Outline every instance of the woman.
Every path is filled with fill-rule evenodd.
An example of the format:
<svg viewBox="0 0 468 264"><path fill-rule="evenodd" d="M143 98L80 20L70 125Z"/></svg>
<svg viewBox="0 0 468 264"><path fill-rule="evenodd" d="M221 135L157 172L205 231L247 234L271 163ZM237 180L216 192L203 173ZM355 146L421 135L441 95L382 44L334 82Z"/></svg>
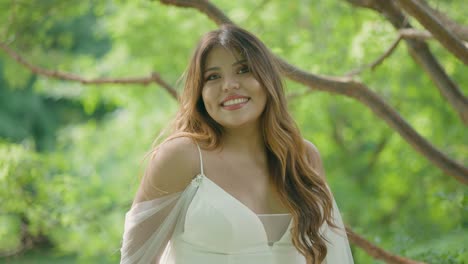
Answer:
<svg viewBox="0 0 468 264"><path fill-rule="evenodd" d="M201 264L236 263L243 264L282 263L298 264L313 263L344 264L353 263L351 252L338 209L326 184L319 153L313 144L303 139L287 109L279 67L276 60L262 42L249 32L232 25L223 25L220 29L207 33L200 41L190 62L180 106L172 134L155 149L132 206L126 217L121 263L188 263Z"/></svg>

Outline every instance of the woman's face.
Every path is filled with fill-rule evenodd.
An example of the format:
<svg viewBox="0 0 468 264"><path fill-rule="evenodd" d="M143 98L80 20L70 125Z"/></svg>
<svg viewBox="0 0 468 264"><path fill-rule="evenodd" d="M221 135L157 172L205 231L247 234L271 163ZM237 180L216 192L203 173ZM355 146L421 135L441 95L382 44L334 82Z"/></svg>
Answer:
<svg viewBox="0 0 468 264"><path fill-rule="evenodd" d="M245 59L240 56L237 52L229 50L220 46L215 46L207 55L206 63L203 74L204 82L202 90L202 98L206 109L209 115L218 123L222 126L228 128L235 128L250 124L257 124L265 107L267 99L266 91L254 77L249 68Z"/></svg>

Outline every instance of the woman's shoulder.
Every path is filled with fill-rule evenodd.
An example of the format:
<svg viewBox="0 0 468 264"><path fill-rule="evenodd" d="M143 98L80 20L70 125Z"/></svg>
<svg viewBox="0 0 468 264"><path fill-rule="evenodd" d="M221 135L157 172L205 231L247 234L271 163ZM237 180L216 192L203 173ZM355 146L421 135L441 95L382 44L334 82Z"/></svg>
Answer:
<svg viewBox="0 0 468 264"><path fill-rule="evenodd" d="M318 149L313 143L306 139L303 139L306 150L307 158L309 162L309 163L320 175L324 177L324 170L322 161L320 153Z"/></svg>
<svg viewBox="0 0 468 264"><path fill-rule="evenodd" d="M306 139L303 139L303 140L308 158L314 160L320 159L320 154L318 148L313 143Z"/></svg>
<svg viewBox="0 0 468 264"><path fill-rule="evenodd" d="M161 144L155 149L150 158L140 187L142 194L141 200L150 200L162 196L182 191L186 188L194 176L199 173L199 158L196 144L190 138L184 137L178 137L166 141Z"/></svg>
<svg viewBox="0 0 468 264"><path fill-rule="evenodd" d="M177 177L183 180L186 178L191 178L197 174L199 169L199 157L196 143L191 139L187 137L178 137L166 141L159 145L152 157L150 161L149 167L155 167L169 174L173 174L175 175L170 177Z"/></svg>
<svg viewBox="0 0 468 264"><path fill-rule="evenodd" d="M168 161L175 161L179 162L183 161L185 162L189 162L195 158L198 157L196 144L191 138L185 137L176 137L165 141L158 146L152 156L152 159L159 157Z"/></svg>

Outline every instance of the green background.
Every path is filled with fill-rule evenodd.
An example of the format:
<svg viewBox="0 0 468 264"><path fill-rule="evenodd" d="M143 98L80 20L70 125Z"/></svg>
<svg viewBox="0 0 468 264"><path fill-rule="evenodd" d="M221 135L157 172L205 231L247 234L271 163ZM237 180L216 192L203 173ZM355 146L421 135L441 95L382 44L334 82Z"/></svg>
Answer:
<svg viewBox="0 0 468 264"><path fill-rule="evenodd" d="M145 165L144 158L155 138L174 116L178 104L167 92L155 85L88 85L35 75L4 52L0 52L0 256L0 263L118 263L125 212L129 209ZM424 158L384 122L359 102L345 97L317 91L307 93L308 88L287 80L290 108L304 136L319 148L328 179L347 225L373 243L393 253L429 263L468 263L468 221L467 188ZM197 41L203 33L218 27L198 10L167 6L152 1L89 1L40 0L20 1L0 0L0 39L33 64L42 68L70 72L86 78L148 76L154 71L175 88L181 89L180 78ZM212 1L235 22L260 37L275 53L294 65L317 74L339 76L373 61L389 47L397 35L387 20L376 12L355 7L342 0L308 1L224 1ZM463 164L468 164L468 133L455 112L441 95L429 78L409 55L403 42L376 70L366 70L355 78L366 84L397 110L419 133L451 158ZM468 69L434 40L429 40L431 50L464 94L468 94ZM428 1L460 24L468 24L464 0ZM372 259L361 249L352 245L356 264L383 263ZM414 19L409 21L416 27L421 28Z"/></svg>

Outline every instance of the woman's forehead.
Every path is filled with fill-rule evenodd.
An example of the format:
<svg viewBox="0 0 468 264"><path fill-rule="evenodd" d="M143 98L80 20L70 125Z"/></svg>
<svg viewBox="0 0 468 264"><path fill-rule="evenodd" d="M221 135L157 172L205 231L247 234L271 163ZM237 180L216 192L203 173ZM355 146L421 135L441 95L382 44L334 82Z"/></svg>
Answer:
<svg viewBox="0 0 468 264"><path fill-rule="evenodd" d="M239 49L225 47L223 46L217 45L212 48L208 52L206 56L204 68L208 68L214 66L220 66L217 64L223 64L232 63L245 60L245 56L242 55L238 50Z"/></svg>
<svg viewBox="0 0 468 264"><path fill-rule="evenodd" d="M207 55L207 59L213 58L213 57L217 56L232 57L237 59L238 58L242 58L242 56L240 52L236 49L231 48L218 45L217 45L208 51Z"/></svg>

